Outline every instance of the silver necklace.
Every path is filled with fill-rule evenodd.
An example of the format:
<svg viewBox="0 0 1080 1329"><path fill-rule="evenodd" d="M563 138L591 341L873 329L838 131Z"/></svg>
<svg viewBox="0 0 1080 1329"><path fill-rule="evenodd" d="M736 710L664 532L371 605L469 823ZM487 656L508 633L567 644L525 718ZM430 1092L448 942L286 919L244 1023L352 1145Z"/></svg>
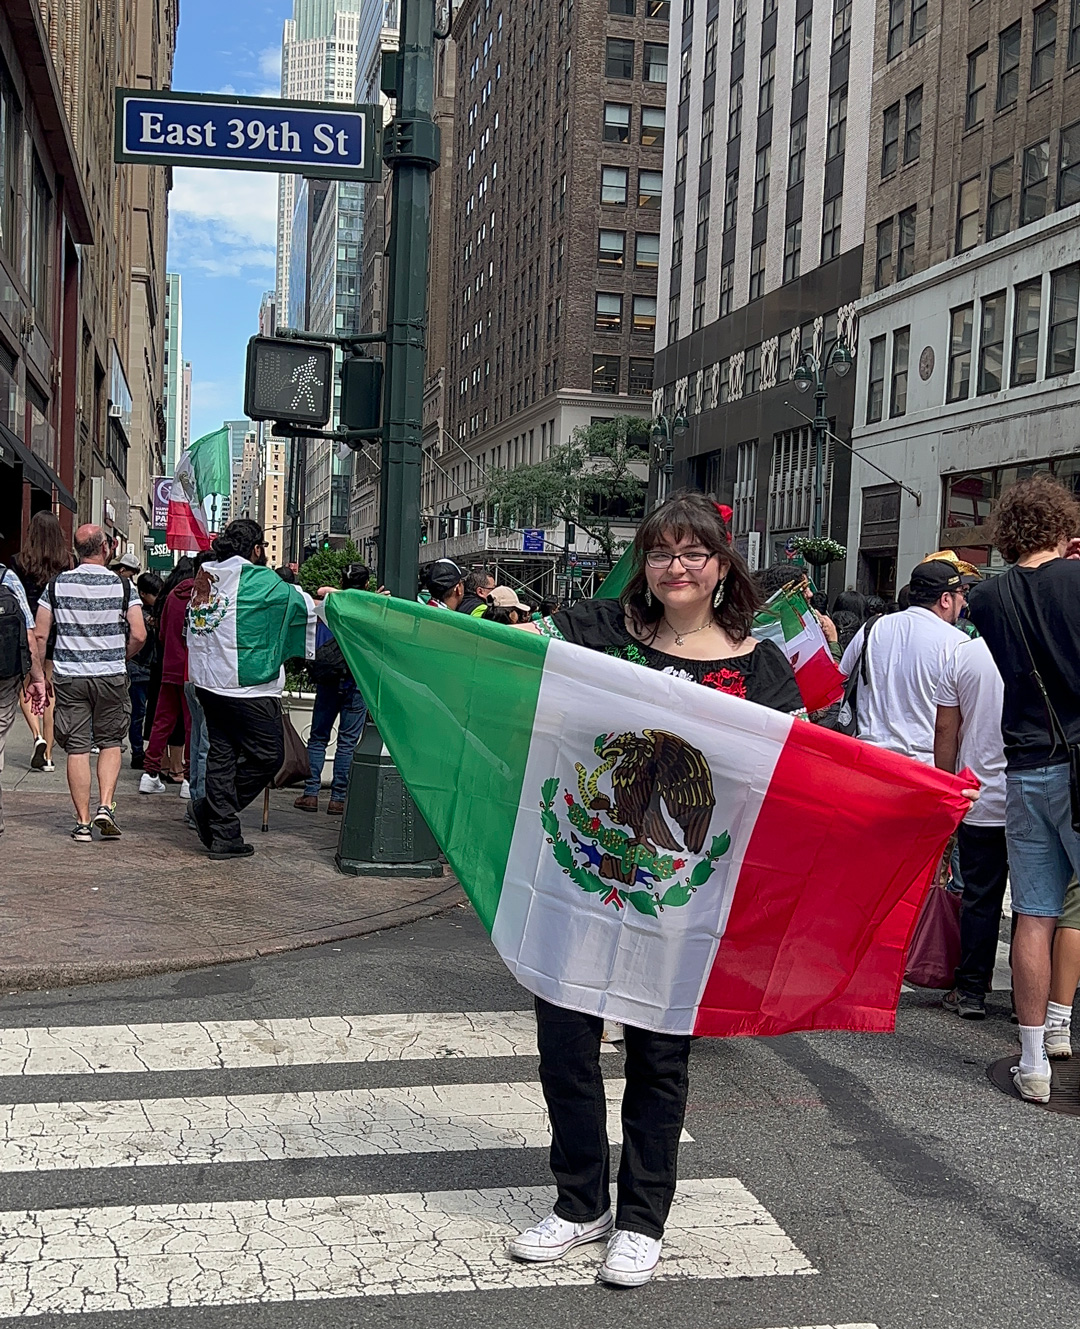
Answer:
<svg viewBox="0 0 1080 1329"><path fill-rule="evenodd" d="M663 620L665 624L673 634L676 646L681 646L685 643L685 638L705 630L713 625L711 620L697 628L688 630L684 632L678 632L670 623L665 616Z"/></svg>

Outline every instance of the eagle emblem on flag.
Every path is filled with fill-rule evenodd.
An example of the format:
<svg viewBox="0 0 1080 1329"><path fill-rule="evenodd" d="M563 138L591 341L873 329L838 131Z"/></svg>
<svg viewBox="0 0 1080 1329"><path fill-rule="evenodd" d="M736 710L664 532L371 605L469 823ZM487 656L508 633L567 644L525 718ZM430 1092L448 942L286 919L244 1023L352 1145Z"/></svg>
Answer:
<svg viewBox="0 0 1080 1329"><path fill-rule="evenodd" d="M655 916L666 908L684 906L712 874L716 863L730 848L730 834L715 835L707 853L703 852L716 804L711 771L703 754L682 738L664 730L644 729L639 733L598 735L593 748L602 763L591 771L577 762L577 791L564 790L566 834L555 807L561 781L554 777L543 784L540 817L557 863L583 891L603 896L602 904L621 910L628 904L639 912ZM601 779L608 783L610 794L601 790Z"/></svg>

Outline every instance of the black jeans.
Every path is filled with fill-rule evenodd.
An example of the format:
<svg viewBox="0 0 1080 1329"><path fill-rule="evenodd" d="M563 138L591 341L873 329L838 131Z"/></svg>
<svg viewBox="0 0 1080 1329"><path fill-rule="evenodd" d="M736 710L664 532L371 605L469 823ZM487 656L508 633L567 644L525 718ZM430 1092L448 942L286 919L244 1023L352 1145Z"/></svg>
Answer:
<svg viewBox="0 0 1080 1329"><path fill-rule="evenodd" d="M238 813L250 804L273 780L284 762L284 739L281 701L276 698L230 698L197 687L197 696L204 709L209 744L206 764L205 797L207 826L215 840L238 840L242 834Z"/></svg>
<svg viewBox="0 0 1080 1329"><path fill-rule="evenodd" d="M599 1062L603 1022L600 1018L560 1008L536 998L541 1083L552 1125L550 1164L559 1190L554 1212L561 1218L576 1223L595 1221L610 1208L606 1097ZM661 1238L675 1189L678 1148L684 1118L688 1086L689 1037L660 1034L625 1026L625 1089L622 1105L623 1147L617 1182L616 1227Z"/></svg>
<svg viewBox="0 0 1080 1329"><path fill-rule="evenodd" d="M958 847L963 889L960 919L961 959L955 975L956 988L962 992L984 997L990 986L995 965L1000 921L1008 875L1008 860L1005 828L961 824L958 833Z"/></svg>

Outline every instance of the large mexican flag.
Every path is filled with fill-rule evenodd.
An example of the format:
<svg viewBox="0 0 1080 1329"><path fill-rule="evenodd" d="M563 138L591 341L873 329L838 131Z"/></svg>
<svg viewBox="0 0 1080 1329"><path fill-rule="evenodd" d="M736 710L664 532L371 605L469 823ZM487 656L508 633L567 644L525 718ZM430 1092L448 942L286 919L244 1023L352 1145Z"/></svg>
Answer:
<svg viewBox="0 0 1080 1329"><path fill-rule="evenodd" d="M659 1031L722 1035L833 1028L886 1031L893 1026L906 949L929 879L947 839L967 808L960 779L736 698L557 640L404 601L356 591L331 595L324 610L396 764L506 964L526 989L557 1004Z"/></svg>

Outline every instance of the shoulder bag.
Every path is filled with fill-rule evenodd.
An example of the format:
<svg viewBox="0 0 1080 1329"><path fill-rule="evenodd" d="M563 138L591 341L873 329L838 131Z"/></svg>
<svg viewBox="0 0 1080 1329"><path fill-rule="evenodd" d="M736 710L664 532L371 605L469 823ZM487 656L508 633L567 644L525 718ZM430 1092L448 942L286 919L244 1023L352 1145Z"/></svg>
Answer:
<svg viewBox="0 0 1080 1329"><path fill-rule="evenodd" d="M858 692L860 684L870 685L867 653L871 630L876 623L884 615L878 614L867 621L863 633L863 643L853 670L845 682L844 693L836 719L834 731L851 736L855 736L857 725L857 706Z"/></svg>

